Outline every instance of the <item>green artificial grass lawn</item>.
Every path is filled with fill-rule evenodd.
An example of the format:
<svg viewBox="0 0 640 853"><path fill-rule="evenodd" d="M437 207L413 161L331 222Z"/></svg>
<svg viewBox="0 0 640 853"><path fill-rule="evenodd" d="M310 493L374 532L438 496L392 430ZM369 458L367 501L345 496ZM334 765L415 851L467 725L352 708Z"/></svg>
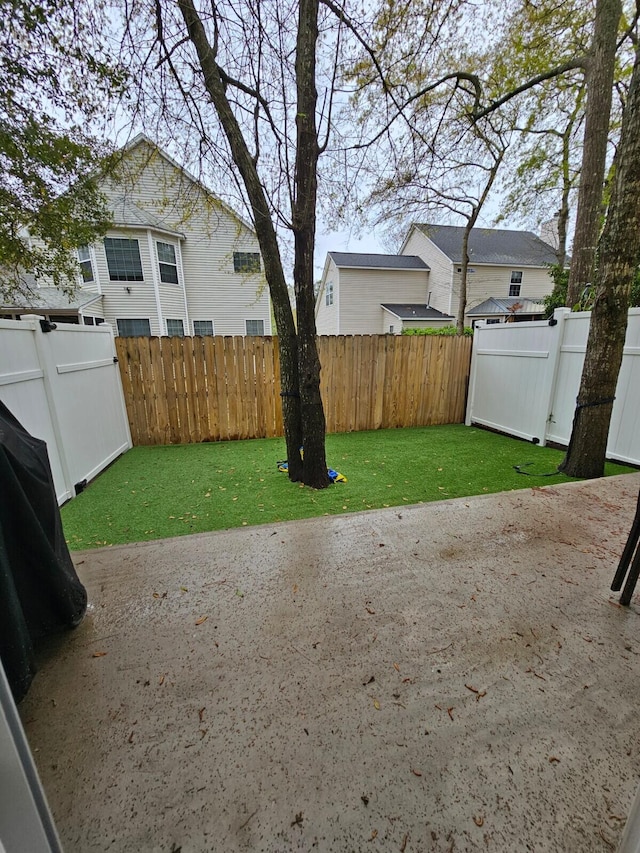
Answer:
<svg viewBox="0 0 640 853"><path fill-rule="evenodd" d="M349 481L318 491L290 482L286 474L278 471L276 463L287 455L283 438L159 447L136 447L124 455L61 510L68 545L73 550L156 539L213 530L439 500L567 482L565 475L537 476L555 470L564 453L461 424L329 435L326 440L328 465L345 475ZM627 466L607 462L606 475L630 472ZM527 464L531 477L517 473L513 466Z"/></svg>

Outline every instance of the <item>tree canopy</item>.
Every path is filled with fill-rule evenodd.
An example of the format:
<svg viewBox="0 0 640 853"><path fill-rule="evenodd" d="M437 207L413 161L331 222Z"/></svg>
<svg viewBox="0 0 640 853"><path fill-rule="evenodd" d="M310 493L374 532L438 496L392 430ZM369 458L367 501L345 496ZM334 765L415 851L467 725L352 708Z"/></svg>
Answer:
<svg viewBox="0 0 640 853"><path fill-rule="evenodd" d="M106 229L110 217L94 181L98 159L107 153L107 146L96 141L98 133L89 134L85 127L90 120L95 126L104 112L106 103L121 91L126 77L112 61L104 33L108 31L100 4L92 6L67 0L0 0L0 235L0 292L6 302L28 287L25 272L62 287L71 288L78 272L74 248L91 242Z"/></svg>

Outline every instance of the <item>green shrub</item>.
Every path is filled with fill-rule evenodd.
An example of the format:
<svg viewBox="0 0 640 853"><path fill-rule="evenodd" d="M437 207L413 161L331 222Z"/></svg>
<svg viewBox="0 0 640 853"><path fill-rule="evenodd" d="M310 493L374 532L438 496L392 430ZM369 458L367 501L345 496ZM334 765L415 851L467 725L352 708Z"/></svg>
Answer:
<svg viewBox="0 0 640 853"><path fill-rule="evenodd" d="M438 328L407 328L402 330L402 335L422 335L445 336L456 336L456 327L451 325ZM464 336L473 336L473 329L470 327L465 327L464 332Z"/></svg>

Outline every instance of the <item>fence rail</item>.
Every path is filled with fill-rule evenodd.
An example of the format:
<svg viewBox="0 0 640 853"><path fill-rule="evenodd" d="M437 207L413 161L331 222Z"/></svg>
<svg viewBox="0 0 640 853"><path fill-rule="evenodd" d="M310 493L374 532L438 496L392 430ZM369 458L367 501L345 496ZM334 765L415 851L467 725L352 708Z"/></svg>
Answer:
<svg viewBox="0 0 640 853"><path fill-rule="evenodd" d="M216 337L116 338L116 343L132 439L135 445L169 444L279 436L283 433L280 396L278 339L266 337ZM338 432L463 422L472 345L469 337L381 336L330 336L317 338L322 369L321 386L328 432Z"/></svg>

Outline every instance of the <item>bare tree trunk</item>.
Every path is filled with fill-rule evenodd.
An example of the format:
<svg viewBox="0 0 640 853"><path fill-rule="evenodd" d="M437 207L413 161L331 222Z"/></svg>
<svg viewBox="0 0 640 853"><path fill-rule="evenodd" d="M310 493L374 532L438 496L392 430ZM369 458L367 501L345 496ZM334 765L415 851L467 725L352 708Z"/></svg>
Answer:
<svg viewBox="0 0 640 853"><path fill-rule="evenodd" d="M579 302L585 287L593 281L594 264L602 213L605 167L612 97L617 32L622 10L620 0L597 0L593 43L587 71L587 97L581 178L572 260L567 293L567 305L570 309Z"/></svg>
<svg viewBox="0 0 640 853"><path fill-rule="evenodd" d="M325 418L320 391L320 363L317 351L313 278L313 259L315 240L317 185L317 165L320 152L316 124L316 108L317 96L315 78L318 29L318 0L300 0L296 56L297 111L297 138L295 172L295 196L292 220L295 245L294 274L298 329L298 358L304 447L303 482L315 488L324 488L329 484L325 453Z"/></svg>
<svg viewBox="0 0 640 853"><path fill-rule="evenodd" d="M568 139L563 136L563 188L562 192L561 205L557 215L557 234L558 244L555 252L558 268L564 269L566 258L567 234L567 229L570 212L569 203L569 199L571 187L568 173L569 169L568 156Z"/></svg>
<svg viewBox="0 0 640 853"><path fill-rule="evenodd" d="M605 225L598 247L598 266L596 272L596 289L585 359L569 448L560 469L571 477L600 477L603 473L612 408L623 352L631 287L640 258L640 50L636 58L623 119L620 141L616 156L614 182Z"/></svg>
<svg viewBox="0 0 640 853"><path fill-rule="evenodd" d="M474 209L474 214L468 219L463 232L460 287L456 326L456 333L459 337L464 334L465 323L464 323L467 301L467 285L469 258L468 255L468 246L470 233L477 218L477 213Z"/></svg>
<svg viewBox="0 0 640 853"><path fill-rule="evenodd" d="M190 39L196 50L207 90L229 143L233 159L241 174L252 210L253 219L265 267L265 275L270 291L279 339L283 419L287 452L289 478L295 482L304 478L300 448L303 443L303 437L298 366L298 341L275 230L263 188L260 182L255 163L227 98L221 70L217 64L215 51L208 40L205 29L192 0L179 0L178 4L187 28Z"/></svg>

